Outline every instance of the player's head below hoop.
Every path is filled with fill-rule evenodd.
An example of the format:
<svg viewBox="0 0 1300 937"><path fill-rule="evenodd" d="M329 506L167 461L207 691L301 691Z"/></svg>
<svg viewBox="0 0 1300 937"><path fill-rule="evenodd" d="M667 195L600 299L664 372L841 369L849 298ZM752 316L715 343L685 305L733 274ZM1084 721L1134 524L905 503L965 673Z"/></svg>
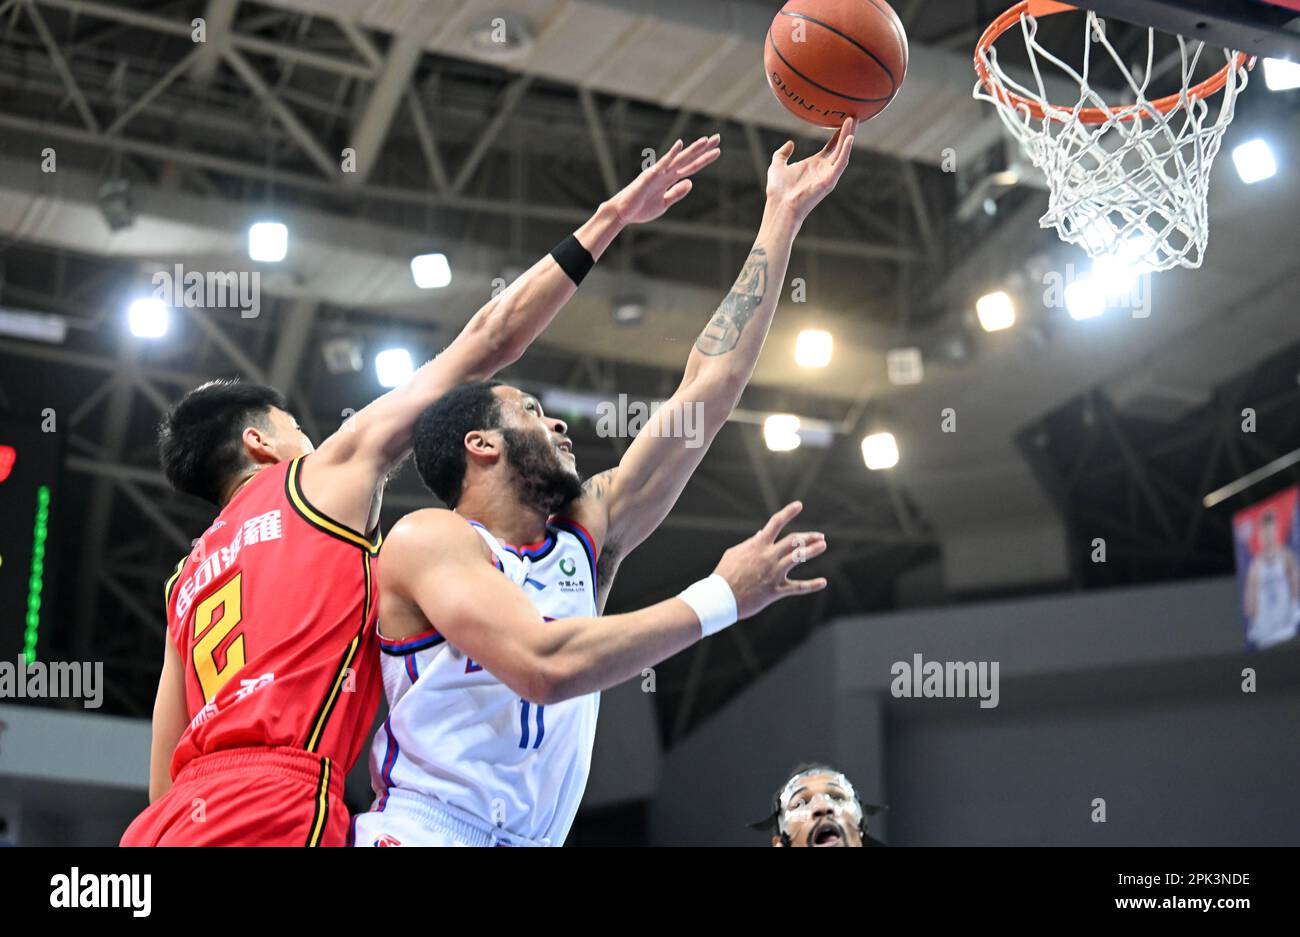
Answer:
<svg viewBox="0 0 1300 937"><path fill-rule="evenodd" d="M288 409L284 396L272 387L235 380L213 380L190 391L166 414L159 428L158 442L161 467L170 484L177 490L223 507L241 485L263 468L313 452L315 448Z"/></svg>
<svg viewBox="0 0 1300 937"><path fill-rule="evenodd" d="M881 809L873 805L863 805L848 778L834 767L820 763L807 763L796 767L781 789L774 794L770 816L754 826L772 830L772 847L858 847L880 844L867 835L867 813Z"/></svg>
<svg viewBox="0 0 1300 937"><path fill-rule="evenodd" d="M417 423L414 439L414 452L417 471L428 488L448 506L472 517L482 501L514 496L522 509L534 511L544 519L584 493L566 422L545 415L537 398L501 381L482 381L457 387L424 412Z"/></svg>

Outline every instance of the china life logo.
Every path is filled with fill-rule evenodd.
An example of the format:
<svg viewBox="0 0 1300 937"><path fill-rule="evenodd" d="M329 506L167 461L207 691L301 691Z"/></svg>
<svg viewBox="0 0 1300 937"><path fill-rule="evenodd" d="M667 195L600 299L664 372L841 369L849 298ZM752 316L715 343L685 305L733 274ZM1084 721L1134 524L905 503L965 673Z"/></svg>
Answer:
<svg viewBox="0 0 1300 937"><path fill-rule="evenodd" d="M565 578L559 581L558 585L561 591L568 593L582 591L585 587L585 582L581 579L573 579L578 567L576 562L571 557L562 557L559 562L559 569Z"/></svg>

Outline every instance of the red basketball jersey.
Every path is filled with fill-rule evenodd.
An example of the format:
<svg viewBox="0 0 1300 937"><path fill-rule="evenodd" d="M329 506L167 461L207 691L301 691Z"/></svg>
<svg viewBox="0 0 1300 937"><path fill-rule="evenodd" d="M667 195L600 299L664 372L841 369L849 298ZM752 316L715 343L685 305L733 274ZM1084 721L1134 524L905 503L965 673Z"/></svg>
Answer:
<svg viewBox="0 0 1300 937"><path fill-rule="evenodd" d="M301 492L301 474L312 470L309 456L264 469L236 493L166 584L168 631L184 662L187 706L191 721L179 740L170 769L174 779L193 758L220 750L254 747L293 747L330 758L345 774L354 764L372 724L381 690L376 629L378 544L318 512Z"/></svg>

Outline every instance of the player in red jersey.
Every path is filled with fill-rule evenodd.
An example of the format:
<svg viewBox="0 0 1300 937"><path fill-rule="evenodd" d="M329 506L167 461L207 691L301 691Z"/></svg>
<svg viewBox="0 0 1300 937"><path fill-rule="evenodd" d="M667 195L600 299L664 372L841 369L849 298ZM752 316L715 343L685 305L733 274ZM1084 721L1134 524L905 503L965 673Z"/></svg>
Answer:
<svg viewBox="0 0 1300 937"><path fill-rule="evenodd" d="M380 695L375 607L379 515L384 479L410 452L413 426L421 412L452 387L485 378L516 360L553 318L624 225L654 220L691 191L690 177L718 158L717 135L683 146L680 141L654 166L606 203L567 240L476 313L452 344L402 386L369 404L315 450L275 389L236 382L212 382L189 392L168 415L159 434L163 471L175 488L217 504L221 511L166 585L168 638L154 711L149 806L127 829L122 845L343 845L348 827L341 786L364 743Z"/></svg>

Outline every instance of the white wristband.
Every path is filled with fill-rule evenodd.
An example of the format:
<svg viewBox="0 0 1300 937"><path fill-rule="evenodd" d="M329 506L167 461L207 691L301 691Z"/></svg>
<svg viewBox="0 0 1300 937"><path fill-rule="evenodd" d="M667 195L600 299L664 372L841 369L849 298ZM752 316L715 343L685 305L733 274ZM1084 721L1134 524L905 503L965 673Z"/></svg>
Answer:
<svg viewBox="0 0 1300 937"><path fill-rule="evenodd" d="M727 581L722 576L715 573L706 579L695 582L677 596L692 608L701 622L702 637L706 637L716 633L735 623L738 617L735 597Z"/></svg>

